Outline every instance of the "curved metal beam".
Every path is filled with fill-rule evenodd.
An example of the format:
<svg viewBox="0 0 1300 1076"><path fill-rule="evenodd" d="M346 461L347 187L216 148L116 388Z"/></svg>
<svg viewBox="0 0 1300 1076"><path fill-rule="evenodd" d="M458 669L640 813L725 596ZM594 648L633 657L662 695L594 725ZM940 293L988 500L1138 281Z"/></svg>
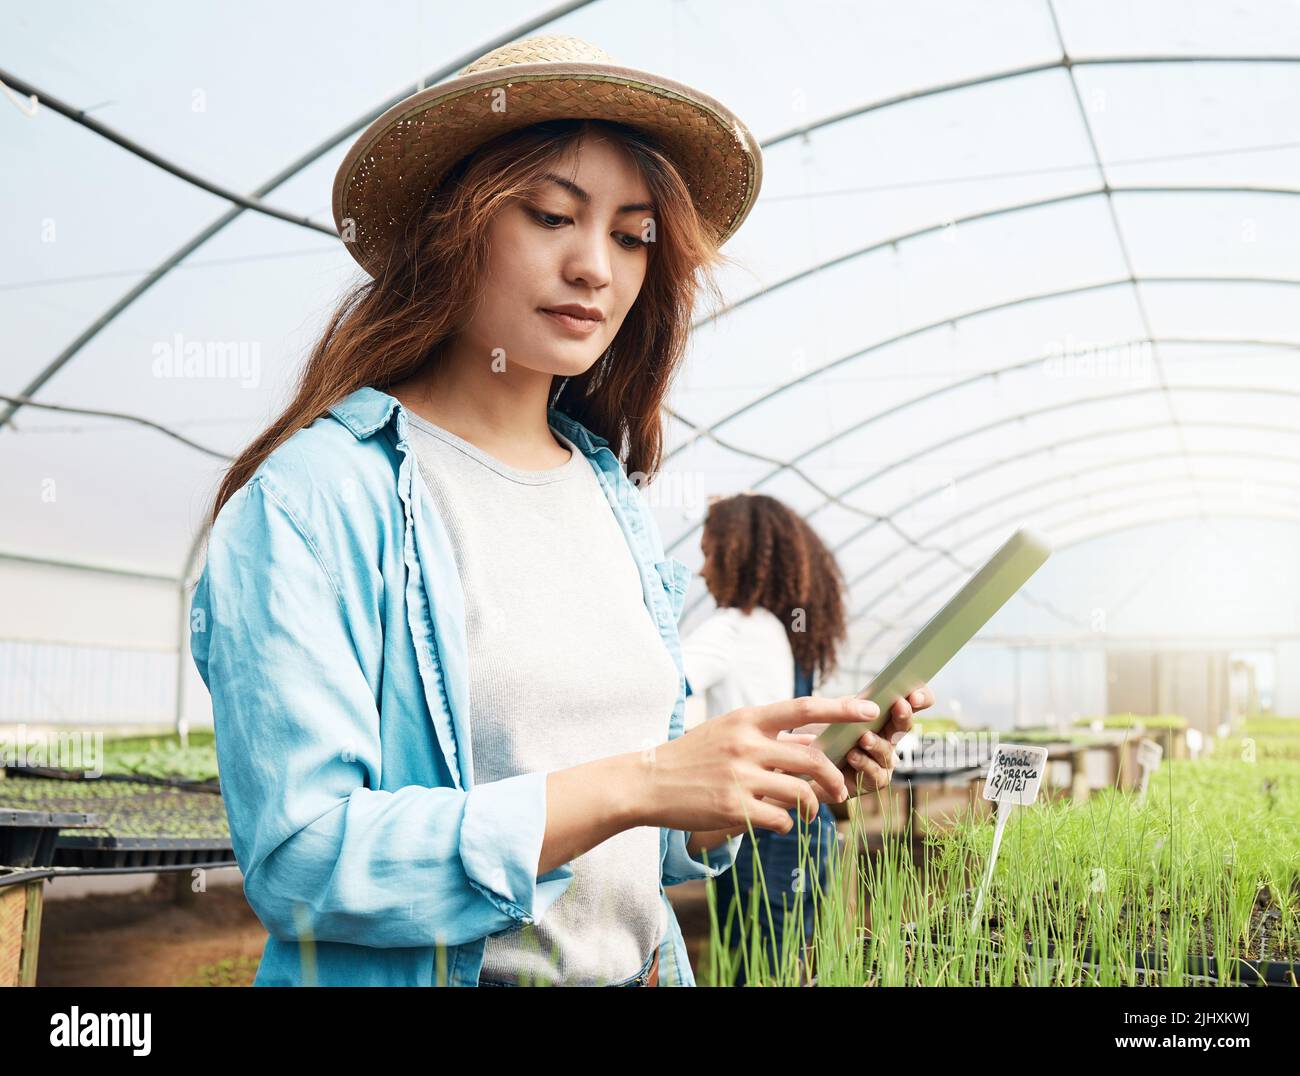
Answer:
<svg viewBox="0 0 1300 1076"><path fill-rule="evenodd" d="M1096 540L1114 535L1170 523L1196 520L1205 523L1206 517L1202 511L1190 512L1178 512L1146 519L1141 519L1103 528L1097 531L1080 535L1063 542L1054 544L1054 553L1058 554ZM1239 512L1233 514L1233 519L1247 519L1271 522L1291 523L1300 527L1300 514L1269 513L1252 511ZM853 671L860 678L862 674L863 660L866 651L865 647L859 649L859 657L849 671Z"/></svg>
<svg viewBox="0 0 1300 1076"><path fill-rule="evenodd" d="M1062 442L1053 442L988 463L953 481L953 485L975 476L1055 450L1061 446L1163 428L1141 423L1119 428L1093 432ZM1144 454L1140 457L1120 458L1107 462L1116 464L1139 463L1189 456L1217 459L1266 459L1271 462L1300 465L1300 453L1293 457L1254 451L1216 451L1207 449ZM1272 433L1300 437L1300 428L1264 424L1215 420L1185 422L1188 427ZM972 508L963 508L960 514L964 516L976 515L1005 500L1061 482L1070 481L1076 476L1053 475L1043 480L1004 491ZM850 589L885 567L905 550L901 547L845 583ZM956 512L917 537L918 543L950 527L957 517ZM921 498L895 510L901 512L947 487L946 483L927 492ZM960 566L970 568L953 558Z"/></svg>
<svg viewBox="0 0 1300 1076"><path fill-rule="evenodd" d="M81 414L120 420L144 426L158 431L202 453L224 461L230 461L231 457L214 449L208 448L161 424L138 415L122 412L54 404L35 400L28 397L0 394L0 401L5 401L23 406L30 406L65 413Z"/></svg>
<svg viewBox="0 0 1300 1076"><path fill-rule="evenodd" d="M0 551L0 561L9 561L43 567L50 567L164 583L175 583L173 576L157 573L151 573L139 570L42 557L13 552Z"/></svg>
<svg viewBox="0 0 1300 1076"><path fill-rule="evenodd" d="M1004 517L974 533L960 537L951 548L950 553L992 535L1003 533L1016 519L1032 519L1065 505L1112 493L1136 489L1161 489L1172 486L1230 483L1240 486L1243 480L1233 475L1163 475L1110 484L1068 494L1020 510L1014 516ZM917 565L891 587L877 592L852 612L850 620L859 617L889 594L892 589L905 584L929 571L939 559L932 557L925 562ZM1269 453L1234 453L1233 456L1300 466L1300 455L1290 457ZM1271 479L1251 479L1255 485L1284 489L1300 495L1300 474L1294 482ZM897 552L872 566L871 570L845 585L850 593L856 585L880 571L897 556ZM1015 496L1048 485L1069 481L1071 476L1061 477L1057 476L1044 483L1037 483L1010 495ZM970 511L976 514L998 504L1003 498L992 498ZM1156 457L1144 457L1142 463L1155 459L1182 459L1182 452L1169 452ZM1223 458L1223 454L1205 452L1196 454L1211 458ZM965 565L966 572L974 572L976 565ZM952 526L950 519L935 530Z"/></svg>
<svg viewBox="0 0 1300 1076"><path fill-rule="evenodd" d="M1093 188L979 211L959 218L897 234L817 263L752 292L693 323L692 329L699 329L755 301L812 276L862 257L924 237L941 233L947 228L1086 199L1118 194L1260 194L1282 196L1300 196L1300 188L1244 185L1202 185L1180 186L1144 185L1103 185Z"/></svg>
<svg viewBox="0 0 1300 1076"><path fill-rule="evenodd" d="M953 582L963 578L962 574L953 574L918 598L898 614L894 620L884 625L872 636L863 643L863 650L867 649L886 633L901 627L908 616L918 608L952 586ZM1176 494L1166 497L1143 498L1124 504L1109 506L1109 511L1116 512L1128 508L1137 508L1156 503L1187 499L1188 494ZM1094 518L1094 513L1088 512L1049 525L1045 524L1041 528L1048 532L1053 528L1062 529L1082 520ZM1217 511L1208 513L1200 511L1189 514L1189 518L1202 518L1220 515ZM1231 515L1224 514L1224 518L1242 518L1250 514L1234 509ZM1300 502L1296 503L1297 518L1300 519ZM849 620L862 619L860 613Z"/></svg>
<svg viewBox="0 0 1300 1076"><path fill-rule="evenodd" d="M1234 64L1243 63L1300 63L1300 56L1282 54L1263 56L1229 55L1217 56L1206 54L1176 56L1152 54L1143 56L1063 58L1052 62L1021 66L981 76L941 83L885 98L823 117L810 123L789 129L763 141L762 146L766 149L798 137L805 137L815 131L877 111L923 99L1057 69L1092 66L1169 65L1208 63Z"/></svg>
<svg viewBox="0 0 1300 1076"><path fill-rule="evenodd" d="M1135 284L1211 284L1218 285L1241 284L1288 286L1300 286L1300 279L1260 277L1209 277L1199 276L1177 277L1154 276L1132 277L1126 276L1107 281L1019 297L983 307L975 308L906 331L847 354L771 389L717 420L702 428L690 439L670 451L665 457L665 463L714 431L788 390L838 367L894 344L960 321L1015 308L1019 306Z"/></svg>
<svg viewBox="0 0 1300 1076"><path fill-rule="evenodd" d="M1139 397L1164 392L1163 388L1157 386L1124 390L1061 401L1002 418L930 445L853 484L841 492L841 496L854 492L892 470L897 466L913 462L930 453L994 429L1030 419L1069 410L1093 402L1105 402ZM1170 386L1168 391L1177 392L1283 396L1300 399L1300 389L1291 389L1274 386L1214 385L1193 383ZM876 524L871 524L840 544L837 550L870 530ZM1152 423L1146 423L1148 428L1160 428ZM909 502L904 508L911 507L914 502Z"/></svg>
<svg viewBox="0 0 1300 1076"><path fill-rule="evenodd" d="M1030 369L1052 359L1053 355L1044 354L1016 363L977 373L900 402L860 420L803 450L788 461L778 461L768 456L723 441L715 435L709 433L709 439L732 452L779 465L753 483L752 488L757 489L787 469L821 492L820 487L796 466L799 461L883 419L956 391L987 380ZM1171 337L1161 336L1151 340L1137 339L1109 342L1099 346L1104 349L1161 343L1175 345L1236 346L1253 346L1300 351L1300 342L1285 340L1246 339L1221 339L1194 337ZM879 517L842 502L838 496L824 492L826 504L838 503L847 509L874 519ZM703 524L698 522L672 541L667 550L670 554L683 541L698 531ZM692 422L674 414L675 419L684 425L695 427ZM824 505L813 510L819 512Z"/></svg>
<svg viewBox="0 0 1300 1076"><path fill-rule="evenodd" d="M244 209L337 238L337 231L333 228L319 224L308 217L267 205L254 197L247 197L187 169L150 150L105 124L90 116L86 112L38 89L34 85L4 69L0 69L0 82L29 97L34 96L55 112L111 142L135 156L187 183Z"/></svg>
<svg viewBox="0 0 1300 1076"><path fill-rule="evenodd" d="M1069 83L1076 105L1076 109L1099 175L1106 190L1105 203L1117 244L1127 273L1134 281L1133 296L1145 335L1150 339L1155 333L1143 292L1136 284L1137 269L1110 190L1110 176L1098 145L1092 117L1085 106L1075 70L1070 61L1069 51L1056 13L1054 0L1047 0L1047 7L1063 62L1066 64ZM1153 345L1153 354L1158 381L1165 390L1165 403L1180 446L1183 451L1186 470L1190 477L1191 470L1183 428L1168 390L1167 379L1159 348Z"/></svg>
<svg viewBox="0 0 1300 1076"><path fill-rule="evenodd" d="M925 447L909 456L903 457L845 488L838 496L843 497L893 470L916 460L932 452L1000 427L1095 402L1103 402L1167 392L1203 392L1283 395L1300 398L1300 390L1256 386L1187 384L1164 387L1156 386L1070 399L1002 418ZM832 551L837 552L880 525L878 521L869 523L838 543ZM894 513L904 511L941 488L931 490L896 508ZM674 549L701 525L697 525L675 541L669 549ZM683 613L688 614L703 600L702 596L695 599ZM1160 428L1168 423L1154 425L1148 421L1137 429ZM1071 441L1054 442L1040 450L1048 450ZM1015 459L1025 459L1029 453L1019 453ZM809 519L819 508L805 514ZM1125 430L1107 432L1130 432Z"/></svg>
<svg viewBox="0 0 1300 1076"><path fill-rule="evenodd" d="M234 206L186 242L101 315L23 388L18 395L30 398L96 335L182 261L245 212L242 206ZM349 137L358 133L391 107L411 94L404 91L368 112L305 153L255 190L252 197L259 199L271 193ZM426 83L435 83L451 75L483 54L590 3L595 0L569 0L536 17L516 26L444 65L421 81L420 88ZM7 403L0 410L0 430L22 405Z"/></svg>

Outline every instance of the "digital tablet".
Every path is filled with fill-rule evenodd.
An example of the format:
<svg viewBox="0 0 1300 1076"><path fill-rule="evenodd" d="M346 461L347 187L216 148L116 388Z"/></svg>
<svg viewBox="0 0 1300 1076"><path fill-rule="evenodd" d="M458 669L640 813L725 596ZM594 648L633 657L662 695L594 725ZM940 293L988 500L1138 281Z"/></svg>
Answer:
<svg viewBox="0 0 1300 1076"><path fill-rule="evenodd" d="M814 742L836 766L842 765L847 754L865 730L878 731L887 721L892 704L935 676L1051 555L1047 541L1027 529L1017 530L940 610L920 629L857 697L875 702L881 712L877 719L854 724L832 723Z"/></svg>

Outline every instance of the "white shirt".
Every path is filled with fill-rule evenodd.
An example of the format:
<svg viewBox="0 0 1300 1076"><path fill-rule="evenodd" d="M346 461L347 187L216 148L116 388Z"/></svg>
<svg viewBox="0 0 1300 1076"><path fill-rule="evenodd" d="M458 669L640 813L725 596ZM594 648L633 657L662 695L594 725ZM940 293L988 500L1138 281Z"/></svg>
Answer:
<svg viewBox="0 0 1300 1076"><path fill-rule="evenodd" d="M652 747L662 741L678 695L678 670L647 611L638 567L587 457L568 437L554 431L572 452L566 464L531 472L507 465L449 431L410 414L410 436L422 474L446 526L464 589L474 781L480 786L528 772L551 771ZM572 860L574 880L537 923L486 937L480 980L548 982L585 986L622 982L637 973L662 941L668 923L659 892L659 828L639 826L622 831Z"/></svg>
<svg viewBox="0 0 1300 1076"><path fill-rule="evenodd" d="M682 645L684 671L693 693L687 700L685 727L689 729L711 718L744 706L764 705L792 698L795 684L794 656L783 623L777 616L760 606L747 615L735 607L719 608L684 639Z"/></svg>

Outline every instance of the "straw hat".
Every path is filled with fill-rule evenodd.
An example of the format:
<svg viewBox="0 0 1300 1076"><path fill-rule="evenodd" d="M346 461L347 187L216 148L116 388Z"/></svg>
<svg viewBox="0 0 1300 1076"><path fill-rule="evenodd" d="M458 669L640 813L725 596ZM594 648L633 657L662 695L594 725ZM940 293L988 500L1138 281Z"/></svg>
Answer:
<svg viewBox="0 0 1300 1076"><path fill-rule="evenodd" d="M742 121L712 97L666 78L616 65L603 50L576 37L536 35L493 50L462 69L455 78L407 97L375 120L356 141L337 172L333 189L333 216L348 251L374 277L408 220L429 197L456 162L498 135L541 121L562 118L604 119L630 124L656 136L681 173L702 216L718 230L720 244L733 235L754 205L762 179L761 149Z"/></svg>

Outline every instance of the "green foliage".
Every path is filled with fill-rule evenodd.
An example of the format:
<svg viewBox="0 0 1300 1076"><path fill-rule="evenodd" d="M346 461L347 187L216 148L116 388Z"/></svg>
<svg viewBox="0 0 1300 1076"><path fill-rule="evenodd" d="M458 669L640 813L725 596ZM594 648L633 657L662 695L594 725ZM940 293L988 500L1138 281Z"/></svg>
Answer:
<svg viewBox="0 0 1300 1076"><path fill-rule="evenodd" d="M1274 716L1248 716L1243 723L1242 734L1249 737L1268 737L1289 738L1300 740L1300 717Z"/></svg>
<svg viewBox="0 0 1300 1076"><path fill-rule="evenodd" d="M251 986L260 963L260 957L244 955L232 958L226 958L213 963L200 966L187 980L179 984L183 986L214 987Z"/></svg>
<svg viewBox="0 0 1300 1076"><path fill-rule="evenodd" d="M811 947L817 985L1189 985L1207 980L1189 978L1189 960L1202 954L1220 960L1218 986L1250 976L1232 958L1300 963L1300 763L1219 757L1195 762L1165 761L1153 775L1143 803L1131 792L1104 790L1083 804L1051 799L1014 811L1007 824L990 888L978 918L973 913L994 837L991 821L965 809L925 841L923 855L914 856L909 836L886 836L883 851L860 860L860 871L845 870L844 856L834 861L826 887L814 887L817 925ZM713 936L702 981L727 983L737 962L744 962L749 982L794 986L807 979L798 940L790 937L778 966L772 966L755 939L762 908L741 923L741 945L720 930L710 884ZM1137 953L1151 953L1158 967L1143 972L1134 959Z"/></svg>
<svg viewBox="0 0 1300 1076"><path fill-rule="evenodd" d="M1189 726L1186 718L1175 715L1146 715L1126 713L1096 717L1078 718L1074 723L1076 727L1089 727L1096 721L1100 720L1105 729L1131 729L1139 727L1147 729L1185 729Z"/></svg>
<svg viewBox="0 0 1300 1076"><path fill-rule="evenodd" d="M26 777L10 777L0 781L0 809L33 810L90 814L102 820L103 826L61 830L61 838L99 837L208 840L218 843L229 842L230 836L224 804L219 795L131 781L94 779L66 780Z"/></svg>
<svg viewBox="0 0 1300 1076"><path fill-rule="evenodd" d="M214 735L210 730L188 733L189 748L182 748L177 735L136 736L104 740L103 772L113 774L176 778L197 781L217 780L218 772Z"/></svg>

